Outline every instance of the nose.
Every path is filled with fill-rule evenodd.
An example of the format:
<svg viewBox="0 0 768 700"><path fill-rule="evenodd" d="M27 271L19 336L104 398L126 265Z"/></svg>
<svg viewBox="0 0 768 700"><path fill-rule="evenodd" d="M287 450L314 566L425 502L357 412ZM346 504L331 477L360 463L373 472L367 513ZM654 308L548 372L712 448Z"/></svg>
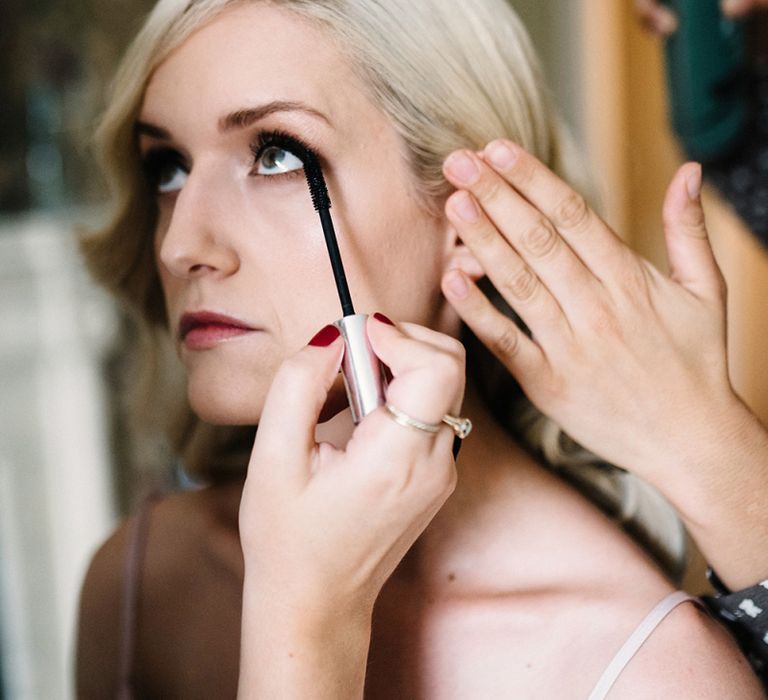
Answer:
<svg viewBox="0 0 768 700"><path fill-rule="evenodd" d="M167 223L163 226L162 217L158 227L156 246L158 260L174 277L189 279L209 275L225 277L237 271L240 261L236 246L237 215L232 203L226 201L225 187L206 186L202 178L190 173L184 186L178 194Z"/></svg>

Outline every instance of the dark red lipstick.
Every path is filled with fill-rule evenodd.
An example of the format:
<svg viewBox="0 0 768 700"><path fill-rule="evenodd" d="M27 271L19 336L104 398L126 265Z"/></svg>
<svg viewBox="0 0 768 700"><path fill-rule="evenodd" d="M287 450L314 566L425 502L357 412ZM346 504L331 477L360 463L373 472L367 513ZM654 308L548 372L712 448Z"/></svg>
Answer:
<svg viewBox="0 0 768 700"><path fill-rule="evenodd" d="M184 313L179 324L179 338L183 343L185 347L191 350L203 350L212 348L220 342L252 332L257 330L241 320L225 315L207 311Z"/></svg>

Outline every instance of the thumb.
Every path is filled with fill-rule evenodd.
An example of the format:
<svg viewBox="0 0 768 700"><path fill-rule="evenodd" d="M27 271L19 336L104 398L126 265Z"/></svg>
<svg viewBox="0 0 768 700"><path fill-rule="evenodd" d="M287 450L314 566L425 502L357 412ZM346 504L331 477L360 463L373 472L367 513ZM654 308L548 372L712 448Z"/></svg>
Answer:
<svg viewBox="0 0 768 700"><path fill-rule="evenodd" d="M315 428L329 391L338 373L344 350L339 331L334 325L328 325L315 335L304 348L284 361L276 373L266 399L259 424L254 452L258 454L258 459L265 459L273 464L277 461L287 469L294 471L293 477L309 475L312 455L315 448Z"/></svg>
<svg viewBox="0 0 768 700"><path fill-rule="evenodd" d="M700 163L687 163L680 168L674 177L667 191L663 209L664 228L671 278L698 296L708 298L720 298L724 290L724 281L710 244L701 198L702 173Z"/></svg>

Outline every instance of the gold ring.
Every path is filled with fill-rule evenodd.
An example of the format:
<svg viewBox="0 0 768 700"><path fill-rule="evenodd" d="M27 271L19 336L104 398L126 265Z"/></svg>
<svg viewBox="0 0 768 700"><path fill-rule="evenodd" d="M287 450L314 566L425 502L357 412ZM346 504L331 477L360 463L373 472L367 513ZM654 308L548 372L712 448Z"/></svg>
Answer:
<svg viewBox="0 0 768 700"><path fill-rule="evenodd" d="M397 408L388 403L384 406L390 417L398 424L431 434L436 434L441 428L443 423L449 426L459 439L463 439L469 435L473 427L470 418L455 416L448 414L444 415L440 423L436 424L425 423L414 418Z"/></svg>

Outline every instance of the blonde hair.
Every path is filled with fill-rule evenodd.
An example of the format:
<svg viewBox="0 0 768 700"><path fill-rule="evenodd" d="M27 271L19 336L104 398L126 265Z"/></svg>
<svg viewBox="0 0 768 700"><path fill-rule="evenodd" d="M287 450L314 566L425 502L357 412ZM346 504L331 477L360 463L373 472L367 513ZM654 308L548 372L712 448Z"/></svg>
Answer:
<svg viewBox="0 0 768 700"><path fill-rule="evenodd" d="M425 204L437 213L451 189L442 174L442 161L456 148L479 149L501 134L514 140L583 192L586 186L577 171L569 168L568 142L544 91L542 74L526 30L506 0L417 0L160 0L129 50L114 80L112 99L97 132L97 144L113 192L116 209L111 223L96 235L83 240L84 253L95 277L123 300L141 326L147 365L155 367L166 322L162 294L153 258L154 202L142 174L133 129L149 78L162 61L191 34L227 8L246 2L261 2L283 9L318 25L335 42L374 101L388 117L401 138L416 187ZM511 379L464 328L469 345L478 347L468 363L496 364L486 395L504 386L503 403L529 426L516 425L517 433L551 464L569 465L569 454L580 453L577 462L589 462L580 448L569 446L558 427L534 410ZM187 468L192 474L213 479L227 471L223 457L235 434L201 425L186 406L161 413L183 417L168 430L177 449L185 455ZM236 459L230 468L244 469Z"/></svg>

